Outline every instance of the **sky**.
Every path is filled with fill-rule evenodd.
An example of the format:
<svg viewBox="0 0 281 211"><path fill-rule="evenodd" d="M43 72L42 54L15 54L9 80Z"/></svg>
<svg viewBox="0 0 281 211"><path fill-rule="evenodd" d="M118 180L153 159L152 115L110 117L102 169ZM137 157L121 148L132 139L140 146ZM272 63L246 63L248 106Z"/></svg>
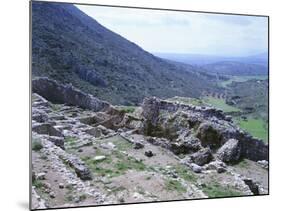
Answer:
<svg viewBox="0 0 281 211"><path fill-rule="evenodd" d="M189 12L165 11L157 10L122 8L85 5L75 5L81 10L88 15L92 17L105 27L117 33L140 46L145 50L154 53L202 54L206 55L227 56L247 56L267 52L268 26L267 17L228 15Z"/></svg>

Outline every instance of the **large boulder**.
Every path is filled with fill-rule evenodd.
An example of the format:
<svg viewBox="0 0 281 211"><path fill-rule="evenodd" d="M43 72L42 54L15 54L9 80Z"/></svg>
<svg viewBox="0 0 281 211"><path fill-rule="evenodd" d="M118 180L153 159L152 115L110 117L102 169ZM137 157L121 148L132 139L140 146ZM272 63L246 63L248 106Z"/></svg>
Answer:
<svg viewBox="0 0 281 211"><path fill-rule="evenodd" d="M82 179L83 180L92 180L92 174L90 170L79 158L73 157L69 156L71 157L64 158L66 163L68 163L75 171L78 177Z"/></svg>
<svg viewBox="0 0 281 211"><path fill-rule="evenodd" d="M238 140L234 139L229 139L217 152L217 157L224 162L231 163L238 161L240 158L241 150L240 145Z"/></svg>
<svg viewBox="0 0 281 211"><path fill-rule="evenodd" d="M200 140L192 135L187 135L189 136L182 138L184 139L180 139L176 142L172 142L171 145L170 149L176 154L185 154L195 152L201 149L202 148Z"/></svg>
<svg viewBox="0 0 281 211"><path fill-rule="evenodd" d="M193 162L198 165L201 166L202 166L210 162L213 158L211 151L209 148L205 148L191 155L191 157L190 157L192 161Z"/></svg>
<svg viewBox="0 0 281 211"><path fill-rule="evenodd" d="M42 96L53 103L66 104L66 105L77 106L85 109L89 109L95 111L99 111L105 109L109 107L109 104L96 98L89 94L87 94L77 89L71 85L63 85L54 80L52 80L46 77L42 77L42 78L33 79L32 82L32 91Z"/></svg>

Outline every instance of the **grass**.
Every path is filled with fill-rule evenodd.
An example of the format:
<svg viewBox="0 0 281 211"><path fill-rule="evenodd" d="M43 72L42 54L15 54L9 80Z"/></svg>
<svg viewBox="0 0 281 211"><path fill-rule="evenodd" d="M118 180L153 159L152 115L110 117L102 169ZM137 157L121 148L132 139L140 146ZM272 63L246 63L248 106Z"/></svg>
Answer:
<svg viewBox="0 0 281 211"><path fill-rule="evenodd" d="M240 196L241 194L242 193L238 191L231 187L227 186L223 186L216 182L212 182L207 184L202 188L204 193L208 195L208 197L212 198L221 197L236 196Z"/></svg>
<svg viewBox="0 0 281 211"><path fill-rule="evenodd" d="M258 119L250 118L246 120L241 120L243 119L240 118L236 119L237 124L244 130L251 134L253 136L261 139L265 142L269 141L268 140L268 127L264 120L260 119Z"/></svg>
<svg viewBox="0 0 281 211"><path fill-rule="evenodd" d="M113 136L115 137L111 137L107 139L104 139L103 142L111 142L115 145L117 149L121 151L125 151L131 148L132 148L132 143L129 142L120 136Z"/></svg>
<svg viewBox="0 0 281 211"><path fill-rule="evenodd" d="M70 146L74 146L76 143L77 139L74 137L68 136L66 137L65 138L65 142L69 144Z"/></svg>
<svg viewBox="0 0 281 211"><path fill-rule="evenodd" d="M186 188L178 181L177 180L167 179L165 182L165 189L171 191L176 191L181 193L186 192Z"/></svg>
<svg viewBox="0 0 281 211"><path fill-rule="evenodd" d="M32 182L33 187L34 185L35 187L35 188L39 189L43 188L43 183L40 181L36 179Z"/></svg>
<svg viewBox="0 0 281 211"><path fill-rule="evenodd" d="M123 175L129 170L143 171L147 169L145 165L142 161L138 161L131 157L127 157L122 153L117 151L113 151L111 155L108 155L106 159L100 161L96 161L90 157L87 157L81 158L91 170L94 174L101 176L115 177L118 176Z"/></svg>
<svg viewBox="0 0 281 211"><path fill-rule="evenodd" d="M196 176L194 175L196 174L194 174L185 167L181 165L178 165L174 167L177 174L177 175L186 181L192 182L196 182L197 180Z"/></svg>
<svg viewBox="0 0 281 211"><path fill-rule="evenodd" d="M40 140L38 139L32 139L32 150L36 151L40 151L43 147L43 146Z"/></svg>
<svg viewBox="0 0 281 211"><path fill-rule="evenodd" d="M211 104L210 105L222 110L225 112L237 112L241 110L237 108L229 105L227 104L226 103L224 99L221 99L213 97L204 97L203 101L204 100L207 104Z"/></svg>

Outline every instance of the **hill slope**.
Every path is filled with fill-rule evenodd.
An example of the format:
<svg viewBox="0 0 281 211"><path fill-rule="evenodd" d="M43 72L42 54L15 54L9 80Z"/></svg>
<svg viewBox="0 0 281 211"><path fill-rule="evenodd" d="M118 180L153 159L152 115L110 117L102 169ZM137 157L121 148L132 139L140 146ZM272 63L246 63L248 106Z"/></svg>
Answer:
<svg viewBox="0 0 281 211"><path fill-rule="evenodd" d="M188 68L179 67L165 61L145 51L138 46L104 27L71 4L44 3L32 2L32 73L33 77L40 76L46 76L57 80L64 83L69 83L95 96L108 101L114 104L122 104L127 105L140 103L144 97L153 95L164 98L168 97L172 97L176 95L180 96L199 97L203 90L216 89L212 83L207 81L203 78L189 71Z"/></svg>

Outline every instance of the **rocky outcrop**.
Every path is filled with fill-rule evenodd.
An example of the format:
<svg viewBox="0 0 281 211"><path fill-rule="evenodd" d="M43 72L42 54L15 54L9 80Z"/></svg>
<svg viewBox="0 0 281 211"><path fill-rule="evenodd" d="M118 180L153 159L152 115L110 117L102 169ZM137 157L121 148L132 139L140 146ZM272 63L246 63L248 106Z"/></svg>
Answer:
<svg viewBox="0 0 281 211"><path fill-rule="evenodd" d="M109 107L109 104L81 91L77 89L71 85L64 85L60 84L54 80L52 80L48 78L43 77L41 78L37 78L32 80L32 91L42 96L53 103L57 103L69 105L76 106L86 109L89 109L95 111L99 111L105 109Z"/></svg>
<svg viewBox="0 0 281 211"><path fill-rule="evenodd" d="M202 166L210 162L213 158L212 154L210 150L211 149L206 148L204 149L203 149L195 153L190 156L191 160L196 164L200 166Z"/></svg>
<svg viewBox="0 0 281 211"><path fill-rule="evenodd" d="M230 139L219 149L217 153L217 157L224 162L228 163L232 163L236 162L240 159L241 151L240 145L238 140L234 139Z"/></svg>
<svg viewBox="0 0 281 211"><path fill-rule="evenodd" d="M186 150L191 147L195 147L194 151L199 150L201 145L203 147L208 147L213 150L216 150L223 146L228 140L235 139L239 141L239 146L234 153L226 146L220 150L222 151L226 150L230 151L220 155L221 159L227 162L237 160L237 157L247 158L254 161L263 160L268 160L268 145L261 140L255 138L243 131L232 122L230 118L221 111L214 108L202 106L196 106L170 102L153 97L151 98L146 98L142 105L142 114L144 118L143 128L143 132L145 135L168 139L172 144L166 144L177 154L184 153L188 153L193 150ZM195 135L200 141L200 145L196 139L183 141L187 137L191 134Z"/></svg>

